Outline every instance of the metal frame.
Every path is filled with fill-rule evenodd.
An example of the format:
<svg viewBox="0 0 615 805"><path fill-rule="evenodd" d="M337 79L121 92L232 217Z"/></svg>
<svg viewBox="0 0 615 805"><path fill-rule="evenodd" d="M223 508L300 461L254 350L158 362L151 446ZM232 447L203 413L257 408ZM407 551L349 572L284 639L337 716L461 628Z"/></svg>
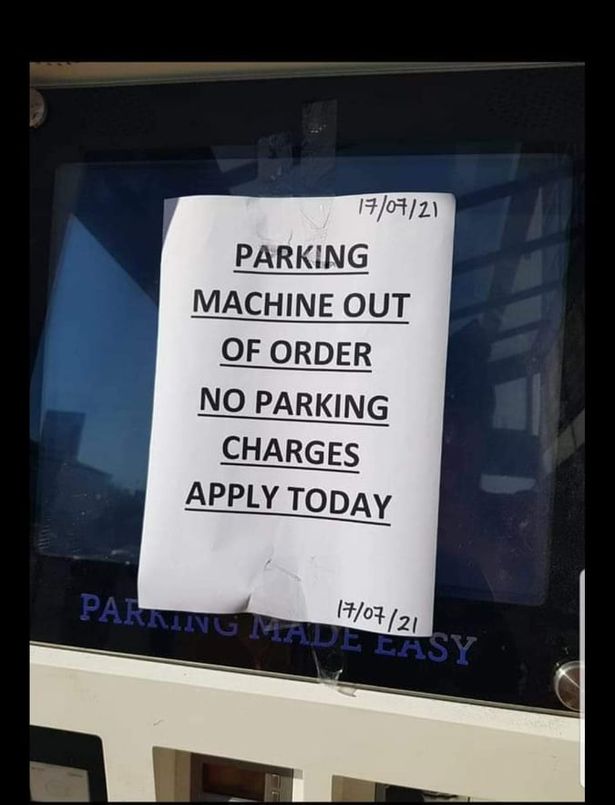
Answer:
<svg viewBox="0 0 615 805"><path fill-rule="evenodd" d="M494 801L582 801L584 793L580 785L579 720L575 718L314 683L33 645L31 649L31 724L99 735L103 742L109 801L155 801L153 746L294 769L293 801L332 801L333 775L451 793Z"/></svg>
<svg viewBox="0 0 615 805"><path fill-rule="evenodd" d="M339 61L325 62L240 62L107 62L30 62L30 80L33 87L67 87L113 85L123 84L172 83L186 81L212 81L291 78L314 76L327 76L394 74L421 72L437 72L541 68L550 67L577 66L583 63L578 61L562 62L537 61L523 62L350 62Z"/></svg>

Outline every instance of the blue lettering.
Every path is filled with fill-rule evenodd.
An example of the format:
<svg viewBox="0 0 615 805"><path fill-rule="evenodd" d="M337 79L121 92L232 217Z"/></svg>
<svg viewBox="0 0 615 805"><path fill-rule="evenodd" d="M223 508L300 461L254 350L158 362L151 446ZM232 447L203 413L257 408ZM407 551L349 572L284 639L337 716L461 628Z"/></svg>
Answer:
<svg viewBox="0 0 615 805"><path fill-rule="evenodd" d="M295 637L299 637L301 645L307 646L311 644L306 635L304 626L299 624L289 628L283 642L288 644L293 642Z"/></svg>
<svg viewBox="0 0 615 805"><path fill-rule="evenodd" d="M114 623L120 624L122 623L116 603L114 597L109 597L101 615L98 620L101 622L106 622L111 615Z"/></svg>
<svg viewBox="0 0 615 805"><path fill-rule="evenodd" d="M380 634L378 637L378 641L377 646L373 653L386 656L396 656L395 643L393 639L387 636ZM385 644L388 644L390 646L390 650L385 650Z"/></svg>
<svg viewBox="0 0 615 805"><path fill-rule="evenodd" d="M337 642L339 635L339 630L337 627L318 624L314 624L313 632L314 636L312 643L313 648L328 648L332 646ZM331 636L329 640L324 640L321 635L321 629L329 629L331 632Z"/></svg>
<svg viewBox="0 0 615 805"><path fill-rule="evenodd" d="M451 638L455 643L459 650L459 658L456 664L468 666L469 664L466 658L469 648L477 641L477 637L473 636L466 637L466 643L462 645L460 635L451 634Z"/></svg>
<svg viewBox="0 0 615 805"><path fill-rule="evenodd" d="M97 611L100 607L100 600L97 595L84 593L80 595L81 601L81 610L80 621L90 621L91 619L89 613Z"/></svg>
<svg viewBox="0 0 615 805"><path fill-rule="evenodd" d="M438 642L437 638L441 638L443 642L447 642L448 637L445 633L439 632L434 632L432 636L429 640L430 645L434 648L438 650L438 654L436 654L431 650L429 650L427 655L430 660L437 663L444 662L448 657L448 651L447 647Z"/></svg>
<svg viewBox="0 0 615 805"><path fill-rule="evenodd" d="M270 632L273 632L273 637L270 638L274 642L281 642L281 638L279 632L279 623L274 619L265 619L260 616L253 616L253 622L252 629L249 635L250 639L259 639L261 635L268 636Z"/></svg>
<svg viewBox="0 0 615 805"><path fill-rule="evenodd" d="M92 621L92 614L100 612L98 622L120 624L150 628L160 628L177 632L182 631L181 613L167 614L172 619L170 627L160 611L139 609L137 598L124 598L126 609L123 622L114 596L107 598L102 611L100 596L83 592L80 596L80 620L86 622ZM415 659L441 663L452 657L451 650L447 645L449 638L455 645L458 652L456 665L469 666L468 655L471 648L479 639L475 636L448 635L442 632L434 632L429 639L429 649L425 655L424 643L417 639L405 639L400 649L398 639L382 634L378 635L374 655L405 658L413 651ZM296 624L281 632L278 619L253 615L249 639L256 640L266 637L274 642L289 644L298 643L303 646L311 645L315 648L330 648L339 642L340 631L339 627L313 623L309 635L304 624ZM201 633L208 635L211 617L215 633L225 637L236 637L240 629L236 617L222 617L187 613L184 628L184 632L195 633L195 624ZM344 628L340 649L345 652L362 653L361 634Z"/></svg>
<svg viewBox="0 0 615 805"><path fill-rule="evenodd" d="M147 624L147 628L158 628L155 622L159 621L160 625L163 629L168 630L168 626L161 614L161 613L156 610L151 610L149 620Z"/></svg>
<svg viewBox="0 0 615 805"><path fill-rule="evenodd" d="M362 653L362 646L360 643L360 634L352 632L347 629L344 629L344 637L343 642L341 648L342 651L349 651L351 652ZM350 640L358 640L359 642L353 645Z"/></svg>
<svg viewBox="0 0 615 805"><path fill-rule="evenodd" d="M425 660L426 657L422 650L419 640L416 639L412 641L410 640L405 640L398 654L399 657L407 657L410 650L415 652L415 659L421 660Z"/></svg>
<svg viewBox="0 0 615 805"><path fill-rule="evenodd" d="M187 615L186 624L184 631L187 632L195 632L194 628L192 627L193 619L195 619L202 633L207 634L209 630L209 618L207 615L201 616L192 613Z"/></svg>
<svg viewBox="0 0 615 805"><path fill-rule="evenodd" d="M221 622L219 617L214 617L214 628L217 634L223 636L227 636L232 637L237 635L238 631L238 624L235 618L231 623L228 623L227 628L223 628L223 624Z"/></svg>
<svg viewBox="0 0 615 805"><path fill-rule="evenodd" d="M134 607L133 605L137 604L137 599L130 598L125 600L127 605L126 618L124 621L124 625L133 625L133 618L137 622L139 626L144 627L145 624L142 618L142 614L143 610Z"/></svg>

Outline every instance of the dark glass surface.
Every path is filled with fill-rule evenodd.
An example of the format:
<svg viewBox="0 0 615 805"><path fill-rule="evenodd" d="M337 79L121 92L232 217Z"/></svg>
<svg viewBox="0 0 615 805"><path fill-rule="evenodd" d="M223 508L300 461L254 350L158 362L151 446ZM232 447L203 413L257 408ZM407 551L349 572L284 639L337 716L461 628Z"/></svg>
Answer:
<svg viewBox="0 0 615 805"><path fill-rule="evenodd" d="M550 683L556 663L577 656L578 574L583 566L583 390L582 126L567 119L561 85L578 91L579 71L553 70L510 78L512 74L434 76L241 84L213 88L200 85L49 93L69 115L33 142L34 280L30 440L32 475L32 637L37 640L306 676L319 675L350 682L537 707L558 708ZM140 612L136 607L136 576L145 489L154 374L163 198L196 194L271 195L322 195L415 190L455 193L457 209L444 425L434 638L407 641L311 624L282 624L263 618ZM287 129L293 112L325 87L336 90L341 130L356 95L375 85L383 91L380 127L358 124L338 132L335 160L324 160L306 183L305 142L290 130L284 150L261 160L267 133L268 113L256 127L256 144L241 145L236 110L217 131L203 123L206 151L190 149L191 129L185 117L188 100L210 100L220 112L250 92L285 105ZM79 100L92 107L92 97L118 121L117 103L126 113L119 136L86 125L84 141L98 144L99 152L59 144L60 134L74 120ZM482 110L473 130L455 107L442 119L442 108L426 102L417 135L404 131L417 99L430 85L442 102L471 89L492 102ZM160 108L181 110L185 120L139 133L136 112L146 97L156 98ZM523 119L522 110L539 82L551 101L551 121ZM176 153L152 153L143 147L165 134ZM505 115L495 102L500 87L512 92ZM429 127L440 136L426 144Z"/></svg>

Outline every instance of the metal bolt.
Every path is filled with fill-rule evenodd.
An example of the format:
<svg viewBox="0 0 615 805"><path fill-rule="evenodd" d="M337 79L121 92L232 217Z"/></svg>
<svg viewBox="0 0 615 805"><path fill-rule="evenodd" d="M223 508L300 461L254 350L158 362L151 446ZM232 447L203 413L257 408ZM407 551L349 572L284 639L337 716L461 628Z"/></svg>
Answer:
<svg viewBox="0 0 615 805"><path fill-rule="evenodd" d="M579 661L570 661L562 664L556 669L554 679L554 689L557 696L561 703L569 709L578 712L580 709L580 671L581 667Z"/></svg>
<svg viewBox="0 0 615 805"><path fill-rule="evenodd" d="M46 119L47 109L46 103L40 92L34 88L30 88L30 128L39 128Z"/></svg>

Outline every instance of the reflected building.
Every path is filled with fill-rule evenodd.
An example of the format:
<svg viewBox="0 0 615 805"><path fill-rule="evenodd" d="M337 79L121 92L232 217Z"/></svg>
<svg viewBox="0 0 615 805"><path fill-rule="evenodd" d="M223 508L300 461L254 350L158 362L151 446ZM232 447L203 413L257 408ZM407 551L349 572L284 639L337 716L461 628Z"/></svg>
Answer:
<svg viewBox="0 0 615 805"><path fill-rule="evenodd" d="M37 496L35 531L38 550L45 554L83 558L123 561L137 561L140 523L144 502L143 493L125 491L113 483L110 474L79 461L78 456L86 414L79 412L50 410L45 413L40 443L31 442L31 448L37 456Z"/></svg>

